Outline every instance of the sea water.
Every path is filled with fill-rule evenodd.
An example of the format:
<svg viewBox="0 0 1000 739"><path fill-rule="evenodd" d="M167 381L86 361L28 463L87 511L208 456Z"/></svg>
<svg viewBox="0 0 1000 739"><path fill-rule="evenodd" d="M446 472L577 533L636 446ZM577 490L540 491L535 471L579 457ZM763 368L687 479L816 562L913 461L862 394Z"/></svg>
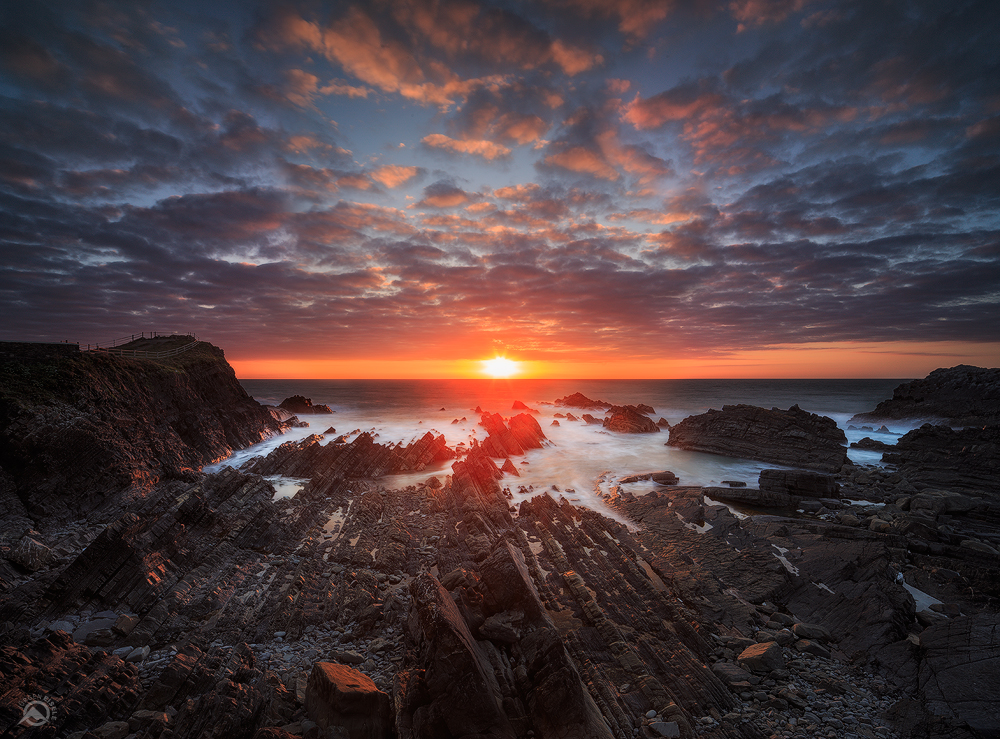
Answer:
<svg viewBox="0 0 1000 739"><path fill-rule="evenodd" d="M887 422L889 433L848 428L848 420L856 413L873 410L902 380L509 380L246 380L241 383L257 401L272 406L295 394L332 407L333 415L301 415L311 426L295 429L238 452L208 472L225 465L238 466L254 456L265 455L280 444L334 428L323 443L345 434L350 441L360 432L370 432L378 443L408 443L428 432L444 435L450 447L487 438L475 407L507 417L523 412L511 409L516 400L537 411L533 414L550 442L544 447L511 459L521 475L506 475L501 484L510 489L515 503L543 492L606 512L600 496L625 475L665 470L675 473L682 485L718 485L734 479L754 487L761 469L775 465L677 449L665 445L669 433L623 434L608 432L600 426L554 418L556 413L604 417L604 412L554 406L555 400L579 391L591 399L617 404L644 404L654 407L653 421L663 417L672 425L691 415L737 403L786 409L795 404L804 410L833 418L846 433L849 442L868 436L890 444L920 421ZM387 487L400 488L452 473L450 461L418 472L383 477L380 482ZM881 453L850 449L848 455L857 464L879 464ZM292 496L303 481L278 481L280 497ZM638 495L656 487L654 483L631 483L624 489Z"/></svg>

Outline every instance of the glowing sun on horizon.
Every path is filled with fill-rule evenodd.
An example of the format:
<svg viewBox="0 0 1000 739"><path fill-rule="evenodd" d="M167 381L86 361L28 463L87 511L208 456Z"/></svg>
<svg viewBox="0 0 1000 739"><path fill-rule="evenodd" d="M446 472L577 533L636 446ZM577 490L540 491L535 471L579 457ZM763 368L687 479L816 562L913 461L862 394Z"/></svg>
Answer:
<svg viewBox="0 0 1000 739"><path fill-rule="evenodd" d="M494 378L508 378L518 373L521 370L519 362L502 357L495 357L495 358L483 361L484 372L488 375Z"/></svg>

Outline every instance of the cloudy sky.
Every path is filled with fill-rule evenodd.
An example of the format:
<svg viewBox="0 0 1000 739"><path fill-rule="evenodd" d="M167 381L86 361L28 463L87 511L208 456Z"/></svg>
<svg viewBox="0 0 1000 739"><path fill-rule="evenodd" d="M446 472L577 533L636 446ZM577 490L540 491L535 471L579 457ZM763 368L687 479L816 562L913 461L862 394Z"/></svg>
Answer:
<svg viewBox="0 0 1000 739"><path fill-rule="evenodd" d="M192 332L223 347L241 376L450 376L473 372L474 362L499 353L526 362L525 371L563 377L921 376L938 365L1000 364L1000 3L789 0L553 0L377 0L366 2L47 2L0 4L0 339L100 341L140 331Z"/></svg>

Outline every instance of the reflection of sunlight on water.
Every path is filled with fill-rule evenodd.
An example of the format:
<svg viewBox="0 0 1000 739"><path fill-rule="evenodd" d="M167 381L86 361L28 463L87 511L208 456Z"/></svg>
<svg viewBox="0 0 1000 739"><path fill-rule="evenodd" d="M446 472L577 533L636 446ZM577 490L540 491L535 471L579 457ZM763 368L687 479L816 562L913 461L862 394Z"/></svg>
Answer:
<svg viewBox="0 0 1000 739"><path fill-rule="evenodd" d="M265 479L269 481L275 489L275 492L272 500L277 500L291 498L309 482L309 478L295 478L279 476L266 476Z"/></svg>
<svg viewBox="0 0 1000 739"><path fill-rule="evenodd" d="M336 509L332 514L324 526L324 532L329 535L334 539L338 538L344 524L350 504L345 507L343 506Z"/></svg>

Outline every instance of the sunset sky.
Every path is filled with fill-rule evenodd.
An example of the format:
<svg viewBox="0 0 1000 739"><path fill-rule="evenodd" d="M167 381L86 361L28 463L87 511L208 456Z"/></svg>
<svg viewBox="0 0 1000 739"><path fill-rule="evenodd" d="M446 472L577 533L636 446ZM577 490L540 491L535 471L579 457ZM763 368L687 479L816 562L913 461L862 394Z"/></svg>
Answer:
<svg viewBox="0 0 1000 739"><path fill-rule="evenodd" d="M142 331L193 333L223 348L240 377L450 377L482 374L482 360L498 355L518 361L524 377L918 377L941 365L1000 365L1000 3L788 0L551 0L507 3L478 0L392 0L368 2L47 2L0 4L0 339L95 342Z"/></svg>

